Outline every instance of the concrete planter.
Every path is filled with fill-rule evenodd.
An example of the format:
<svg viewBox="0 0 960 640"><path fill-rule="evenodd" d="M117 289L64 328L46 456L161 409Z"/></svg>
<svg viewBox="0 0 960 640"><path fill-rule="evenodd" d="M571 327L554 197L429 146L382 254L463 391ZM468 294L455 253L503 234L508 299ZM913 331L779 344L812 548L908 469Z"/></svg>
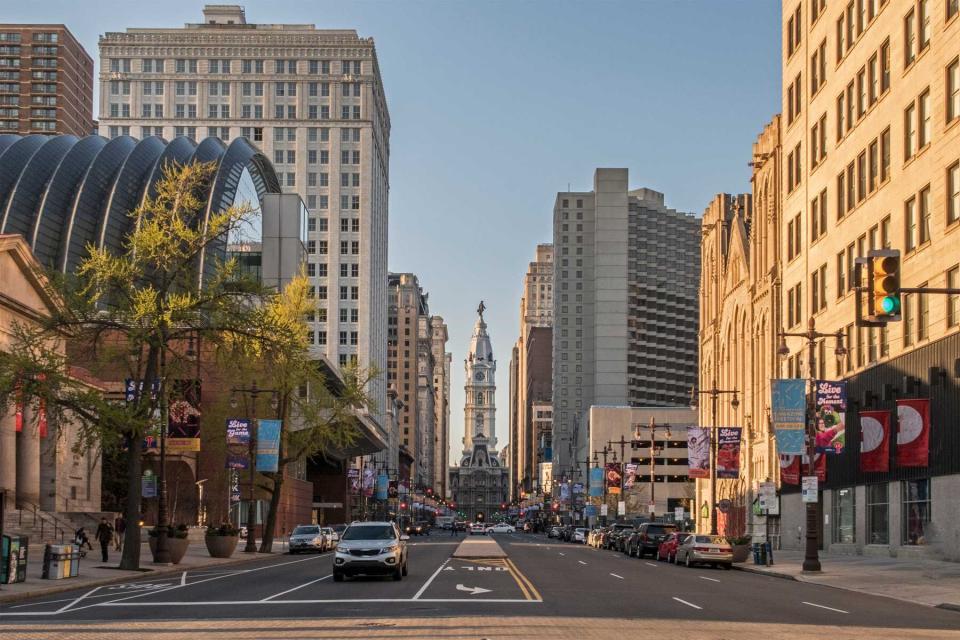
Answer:
<svg viewBox="0 0 960 640"><path fill-rule="evenodd" d="M230 558L234 552L237 546L239 540L239 536L231 536L209 535L205 535L205 543L211 557L218 558Z"/></svg>
<svg viewBox="0 0 960 640"><path fill-rule="evenodd" d="M735 563L742 563L747 561L750 557L752 551L751 544L732 545L733 561Z"/></svg>
<svg viewBox="0 0 960 640"><path fill-rule="evenodd" d="M170 554L172 564L179 564L186 553L189 546L189 539L185 538L172 538L168 537L167 544ZM150 535L149 540L149 547L155 562L156 560L158 538Z"/></svg>

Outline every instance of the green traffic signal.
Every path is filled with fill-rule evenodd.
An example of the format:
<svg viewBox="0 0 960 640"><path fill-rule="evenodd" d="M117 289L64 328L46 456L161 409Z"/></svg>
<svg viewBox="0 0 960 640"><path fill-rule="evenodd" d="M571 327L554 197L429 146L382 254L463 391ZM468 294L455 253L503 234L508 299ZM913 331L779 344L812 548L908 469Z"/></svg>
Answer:
<svg viewBox="0 0 960 640"><path fill-rule="evenodd" d="M884 297L881 303L881 307L884 314L893 315L898 314L900 310L900 299L896 296L889 295Z"/></svg>

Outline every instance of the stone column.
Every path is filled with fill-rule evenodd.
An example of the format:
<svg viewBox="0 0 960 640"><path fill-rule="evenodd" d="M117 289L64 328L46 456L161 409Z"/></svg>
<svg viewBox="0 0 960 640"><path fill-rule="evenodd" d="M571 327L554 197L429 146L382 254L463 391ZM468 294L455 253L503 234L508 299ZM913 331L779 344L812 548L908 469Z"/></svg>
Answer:
<svg viewBox="0 0 960 640"><path fill-rule="evenodd" d="M68 478L68 466L74 464L68 459L61 459L58 449L59 440L57 425L48 418L48 436L40 439L39 444L40 463L39 468L39 499L37 503L42 510L53 512L64 510L70 511L70 507L61 508L58 498L69 500L69 492L64 495L57 495L69 491L65 483L61 488L59 480Z"/></svg>
<svg viewBox="0 0 960 640"><path fill-rule="evenodd" d="M11 509L16 495L17 463L17 440L15 430L15 415L12 405L7 413L0 413L0 491L6 491L9 501L8 505Z"/></svg>
<svg viewBox="0 0 960 640"><path fill-rule="evenodd" d="M16 450L16 504L22 507L28 504L39 505L40 483L40 443L39 432L31 410L25 407L22 431L16 434L17 445Z"/></svg>

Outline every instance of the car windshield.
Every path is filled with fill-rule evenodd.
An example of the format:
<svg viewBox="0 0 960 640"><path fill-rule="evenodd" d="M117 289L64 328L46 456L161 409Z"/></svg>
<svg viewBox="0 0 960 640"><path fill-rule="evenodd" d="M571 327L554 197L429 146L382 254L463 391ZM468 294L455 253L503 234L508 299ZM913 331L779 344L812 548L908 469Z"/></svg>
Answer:
<svg viewBox="0 0 960 640"><path fill-rule="evenodd" d="M647 533L658 535L666 533L671 533L675 531L675 527L666 526L660 525L650 525L647 529Z"/></svg>
<svg viewBox="0 0 960 640"><path fill-rule="evenodd" d="M393 527L389 525L354 525L347 528L342 535L342 540L390 540L395 538Z"/></svg>
<svg viewBox="0 0 960 640"><path fill-rule="evenodd" d="M721 536L697 535L695 541L698 543L721 544L727 544L727 540Z"/></svg>
<svg viewBox="0 0 960 640"><path fill-rule="evenodd" d="M320 528L316 526L298 526L293 530L293 535L316 535L320 533Z"/></svg>

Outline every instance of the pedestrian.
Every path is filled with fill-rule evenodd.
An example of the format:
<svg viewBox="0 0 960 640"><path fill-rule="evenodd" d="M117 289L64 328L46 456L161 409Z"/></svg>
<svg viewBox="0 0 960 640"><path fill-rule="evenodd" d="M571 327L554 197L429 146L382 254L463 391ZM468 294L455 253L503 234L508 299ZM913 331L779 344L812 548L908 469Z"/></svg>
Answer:
<svg viewBox="0 0 960 640"><path fill-rule="evenodd" d="M88 537L83 527L81 527L75 531L74 543L78 545L78 547L81 557L85 557L86 553L84 550L84 546L91 550L93 549Z"/></svg>
<svg viewBox="0 0 960 640"><path fill-rule="evenodd" d="M122 551L123 539L125 531L125 520L122 515L118 515L115 519L114 525L115 539L115 551Z"/></svg>
<svg viewBox="0 0 960 640"><path fill-rule="evenodd" d="M456 537L457 533L457 528L456 523L457 522L453 521L449 524L451 524L450 531L451 529L451 536Z"/></svg>
<svg viewBox="0 0 960 640"><path fill-rule="evenodd" d="M110 542L113 540L113 528L107 521L105 517L102 517L100 523L95 534L95 538L100 544L102 556L102 562L108 562L108 555Z"/></svg>

